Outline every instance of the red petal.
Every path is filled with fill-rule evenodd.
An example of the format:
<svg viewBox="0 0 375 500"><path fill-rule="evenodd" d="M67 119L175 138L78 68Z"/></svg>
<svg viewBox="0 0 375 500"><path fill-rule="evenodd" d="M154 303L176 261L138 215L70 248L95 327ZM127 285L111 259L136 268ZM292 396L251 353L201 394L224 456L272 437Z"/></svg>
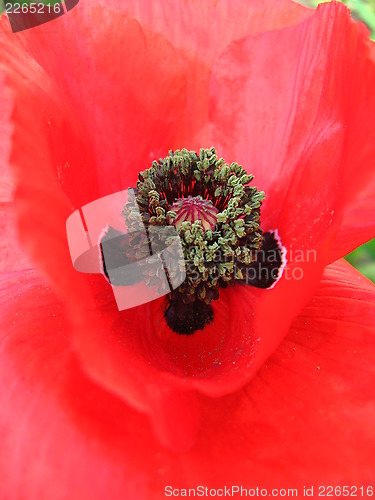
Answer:
<svg viewBox="0 0 375 500"><path fill-rule="evenodd" d="M121 14L94 8L83 19L72 11L67 22L62 19L54 21L56 37L52 37L47 27L41 26L19 36L9 32L5 18L1 35L3 64L14 99L15 107L12 118L15 125L11 162L16 174L18 185L16 199L23 241L29 249L38 264L72 300L75 295L78 301L90 293L82 291L83 281L72 267L66 240L66 220L73 210L72 201L78 207L111 190L119 190L122 184L135 180L135 169L143 168L155 155L167 148L174 132L174 123L184 102L185 71L175 58L174 49L161 37L145 30L136 22ZM21 42L27 44L29 51L34 52L40 66L22 49ZM107 37L111 42L112 59L108 59ZM152 86L144 87L152 80L151 76L156 79ZM171 68L163 73L164 64ZM70 201L61 189L61 184Z"/></svg>
<svg viewBox="0 0 375 500"><path fill-rule="evenodd" d="M87 381L80 371L69 347L67 334L69 330L62 303L33 272L2 275L0 282L1 332L1 394L0 431L2 447L0 473L0 497L9 499L32 498L44 499L73 497L77 500L87 498L120 498L120 492L129 498L135 495L135 483L142 495L143 487L139 485L140 463L132 457L125 457L126 441L131 441L137 432L133 413L123 407L122 403ZM134 432L124 434L126 421L131 418ZM142 417L137 415L140 426L146 425ZM103 420L100 408L104 409Z"/></svg>
<svg viewBox="0 0 375 500"><path fill-rule="evenodd" d="M12 120L15 125L10 162L14 170L14 175L17 185L15 196L15 206L18 214L21 240L44 272L48 273L65 293L73 299L87 295L81 278L72 267L66 240L66 220L73 208L60 186L57 175L57 170L71 158L73 163L77 161L77 153L76 148L80 143L76 135L76 129L69 130L67 125L74 123L69 111L64 110L58 95L53 93L53 85L47 75L21 49L16 36L10 33L3 16L0 23L2 29L0 36L3 43L2 63L13 100L13 109ZM66 155L67 150L64 146L64 137L72 148L72 156ZM12 218L10 213L6 216L8 226Z"/></svg>
<svg viewBox="0 0 375 500"><path fill-rule="evenodd" d="M0 233L1 237L0 242L0 270L1 272L18 270L32 267L30 260L23 249L21 248L17 228L17 221L13 204L10 202L0 202Z"/></svg>
<svg viewBox="0 0 375 500"><path fill-rule="evenodd" d="M37 498L43 500L51 497L80 499L123 498L155 499L163 496L165 486L182 487L240 485L249 488L299 488L300 497L305 486L332 485L368 486L372 484L375 435L373 423L375 412L373 389L375 378L374 336L375 332L375 287L344 263L330 266L314 299L295 322L288 337L249 386L236 394L220 399L201 398L203 411L198 442L190 452L177 455L168 452L157 444L145 419L84 378L71 355L66 340L66 325L61 302L32 275L17 275L3 283L11 302L4 302L4 288L1 297L2 343L0 370L1 384L1 493L4 498Z"/></svg>
<svg viewBox="0 0 375 500"><path fill-rule="evenodd" d="M88 8L83 1L78 7L53 22L54 29L52 35L48 24L24 32L19 38L53 83L53 93L60 96L65 105L74 115L74 128L87 147L83 151L64 134L61 138L67 151L64 159L70 163L60 165L61 182L76 207L81 206L95 198L121 190L135 184L138 172L148 166L152 160L167 152L176 134L176 127L186 104L186 73L174 49L161 35L153 33L125 15L103 7ZM52 165L56 175L56 165Z"/></svg>
<svg viewBox="0 0 375 500"><path fill-rule="evenodd" d="M244 36L292 25L311 15L311 10L288 0L254 0L250 2L243 0L198 1L166 0L162 2L154 2L131 0L124 2L120 0L111 0L105 3L122 11L137 19L144 25L156 32L161 33L178 49L179 57L184 59L188 69L188 99L186 111L180 120L178 139L174 145L174 149L183 147L194 150L215 145L209 125L208 106L210 76L214 61L229 43Z"/></svg>
<svg viewBox="0 0 375 500"><path fill-rule="evenodd" d="M277 30L286 26L290 26L299 22L314 12L290 0L253 0L249 2L245 0L239 0L234 3L230 0L210 0L203 2L199 0L192 0L188 2L181 0L166 0L162 2L149 2L145 0L128 0L124 2L120 0L110 0L105 2L108 6L113 7L136 18L144 25L156 32L165 34L166 38L176 47L186 54L210 65L229 43L244 36L271 30ZM94 3L98 0L88 0Z"/></svg>
<svg viewBox="0 0 375 500"><path fill-rule="evenodd" d="M99 277L96 286L96 304L93 310L83 308L75 318L74 345L85 369L96 381L125 400L135 408L150 415L162 441L174 449L185 448L192 444L196 431L198 412L191 391L195 389L201 393L216 397L231 393L246 384L255 374L284 337L293 319L309 299L316 280L316 267L322 263L311 262L290 268L282 281L272 291L238 286L221 291L219 301L213 303L214 319L212 323L192 336L177 335L168 328L163 317L164 306L163 299L143 306L119 312L108 289L102 288ZM185 393L184 404L180 417L176 420L171 412L179 399L181 390ZM177 443L176 435L181 436L181 428L184 432L184 442ZM295 269L303 275L303 280L295 277L293 273Z"/></svg>
<svg viewBox="0 0 375 500"><path fill-rule="evenodd" d="M1 237L0 244L0 272L32 267L30 262L23 249L20 248L15 209L11 201L13 197L14 187L14 181L11 175L9 164L9 158L11 146L11 141L12 127L11 120L12 100L7 89L5 88L4 75L0 72L0 87L1 91L0 108L0 179L0 233Z"/></svg>
<svg viewBox="0 0 375 500"><path fill-rule="evenodd" d="M1 139L0 144L0 202L8 201L12 198L13 181L10 177L8 162L10 152L12 127L10 119L12 104L12 102L5 88L4 81L4 76L0 71L0 86L1 90L0 109L0 114L1 118L0 125L0 135Z"/></svg>
<svg viewBox="0 0 375 500"><path fill-rule="evenodd" d="M207 427L203 429L200 453L211 449L213 441L218 444L220 464L210 476L212 484L220 484L220 471L226 483L302 488L303 485L314 484L316 497L319 485L371 485L373 477L373 455L375 451L375 430L373 424L375 416L374 384L375 378L375 353L374 349L375 323L375 287L346 263L337 263L327 268L315 297L294 322L287 338L254 379L241 394L206 405L203 419L207 419ZM206 481L210 471L205 470L194 475L194 482ZM208 452L204 457L209 464L213 453ZM204 467L202 458L195 470Z"/></svg>
<svg viewBox="0 0 375 500"><path fill-rule="evenodd" d="M333 2L319 7L315 14L296 26L279 31L246 38L232 44L215 65L212 88L212 116L216 138L225 159L242 162L254 173L257 185L266 191L267 200L262 211L265 228L278 228L283 242L288 248L294 250L314 248L319 251L319 245L333 236L341 221L343 211L374 175L374 139L373 118L375 111L375 67L370 53L368 35L362 25L353 23L346 8L340 3Z"/></svg>
<svg viewBox="0 0 375 500"><path fill-rule="evenodd" d="M374 195L375 189L375 178L369 180L366 186L351 200L349 205L345 208L342 222L335 240L334 246L330 253L330 261L336 260L340 257L350 252L362 244L374 237L375 205L375 199ZM375 138L370 144L375 144ZM369 167L369 173L372 171Z"/></svg>
<svg viewBox="0 0 375 500"><path fill-rule="evenodd" d="M350 134L352 138L349 144L347 164L353 166L362 183L362 188L357 192L353 189L351 177L349 184L348 204L345 208L341 225L333 248L330 257L331 262L348 253L374 236L375 200L373 194L375 190L375 181L373 163L375 155L375 131L371 120L363 122L363 106L367 113L374 113L375 105L375 94L366 95L367 100L362 102L363 80L359 78L357 80L358 88L351 98L359 100L352 109L351 127ZM375 63L375 43L370 46L369 58ZM368 71L373 73L373 68L367 68ZM370 73L365 78L370 79Z"/></svg>

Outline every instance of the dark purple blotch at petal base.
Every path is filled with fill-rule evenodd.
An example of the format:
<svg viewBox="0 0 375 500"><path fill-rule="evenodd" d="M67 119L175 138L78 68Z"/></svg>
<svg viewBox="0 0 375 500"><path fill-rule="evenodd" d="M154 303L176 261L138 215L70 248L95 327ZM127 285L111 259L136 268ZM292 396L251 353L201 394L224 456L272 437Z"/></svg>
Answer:
<svg viewBox="0 0 375 500"><path fill-rule="evenodd" d="M253 264L246 266L237 263L237 266L241 269L244 279L239 281L245 284L261 288L269 289L274 287L281 277L287 262L286 255L287 252L285 248L282 244L277 230L264 233L262 245L257 254L257 259Z"/></svg>

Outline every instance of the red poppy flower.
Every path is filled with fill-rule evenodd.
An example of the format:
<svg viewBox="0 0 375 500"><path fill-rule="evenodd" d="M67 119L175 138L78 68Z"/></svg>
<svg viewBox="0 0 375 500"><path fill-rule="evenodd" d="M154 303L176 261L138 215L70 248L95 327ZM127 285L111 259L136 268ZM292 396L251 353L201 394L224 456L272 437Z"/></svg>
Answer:
<svg viewBox="0 0 375 500"><path fill-rule="evenodd" d="M346 7L334 2L312 11L288 1L218 1L109 2L114 9L86 0L68 14L48 24L17 34L11 33L6 17L1 19L2 143L0 147L2 255L1 302L1 487L3 498L163 498L166 486L177 488L203 486L220 488L238 484L248 488L294 488L335 485L371 488L375 442L374 419L374 286L344 262L331 263L374 235L374 172L375 52L364 26L351 20ZM87 276L76 272L71 264L65 231L66 218L75 210L96 199L136 184L137 173L172 149L210 147L213 143L227 162L238 161L254 174L257 186L267 194L260 215L264 232L277 229L289 258L282 278L272 290L241 286L225 288L213 304L214 320L191 336L178 335L167 327L163 314L163 299L120 313L104 276ZM21 240L40 271L33 270L16 242L14 212L18 220ZM15 182L14 203L7 170L8 156Z"/></svg>

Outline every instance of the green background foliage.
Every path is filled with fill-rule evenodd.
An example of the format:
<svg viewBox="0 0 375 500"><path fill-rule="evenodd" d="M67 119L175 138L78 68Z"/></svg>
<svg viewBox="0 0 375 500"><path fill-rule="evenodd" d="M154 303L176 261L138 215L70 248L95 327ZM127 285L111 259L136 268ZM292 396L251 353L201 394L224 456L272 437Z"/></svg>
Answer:
<svg viewBox="0 0 375 500"><path fill-rule="evenodd" d="M375 238L355 250L346 257L347 261L351 263L355 267L366 276L375 282ZM346 4L351 11L354 18L363 22L367 25L371 32L371 38L375 41L375 0L342 0L343 3ZM316 0L296 0L301 3L310 7L315 7L322 1ZM38 0L42 3L49 4L53 4L62 0ZM21 3L26 3L31 0L18 0ZM2 0L0 0L0 14L2 7ZM10 0L13 2L17 0Z"/></svg>

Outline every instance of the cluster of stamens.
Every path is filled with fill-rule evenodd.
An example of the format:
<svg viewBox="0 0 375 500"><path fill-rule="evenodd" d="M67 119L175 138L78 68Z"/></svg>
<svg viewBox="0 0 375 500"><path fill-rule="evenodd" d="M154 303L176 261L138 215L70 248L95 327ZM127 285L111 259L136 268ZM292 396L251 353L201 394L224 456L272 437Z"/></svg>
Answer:
<svg viewBox="0 0 375 500"><path fill-rule="evenodd" d="M262 243L262 231L260 227L260 209L264 193L249 185L253 178L237 163L228 164L222 159L218 159L214 148L201 150L199 154L185 149L169 153L168 157L153 162L149 169L140 172L136 190L136 201L125 206L123 212L128 228L136 230L140 217L146 229L164 226L174 226L179 236L184 254L186 278L179 288L171 292L165 316L170 327L180 333L191 333L209 322L213 318L209 303L219 297L219 289L244 278L244 269L256 260L256 255ZM133 252L141 252L144 247L144 243L135 238L131 244ZM190 305L191 320L183 318L190 313L186 305ZM149 276L151 282L154 277Z"/></svg>

